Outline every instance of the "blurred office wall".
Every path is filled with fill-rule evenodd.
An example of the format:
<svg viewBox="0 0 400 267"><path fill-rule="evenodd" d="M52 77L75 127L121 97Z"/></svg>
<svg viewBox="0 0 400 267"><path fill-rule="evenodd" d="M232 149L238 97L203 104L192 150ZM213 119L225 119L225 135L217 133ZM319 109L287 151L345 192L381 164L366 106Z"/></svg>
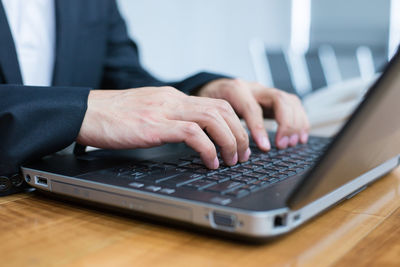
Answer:
<svg viewBox="0 0 400 267"><path fill-rule="evenodd" d="M290 38L290 24L291 0L203 0L199 1L191 0L119 0L120 10L127 22L130 34L139 45L143 62L146 67L159 77L165 79L177 79L198 71L205 70L223 73L251 80L255 79L248 49L249 42L253 37L261 38L269 45L274 46L287 45Z"/></svg>
<svg viewBox="0 0 400 267"><path fill-rule="evenodd" d="M290 41L292 12L302 12L301 8L292 10L292 1L311 1L309 39L311 47L326 44L343 46L354 45L368 45L387 53L390 15L390 0L206 0L118 0L121 12L125 18L132 38L138 42L143 62L146 67L159 77L165 79L176 79L201 70L208 70L253 80L255 77L249 53L249 41L254 38L262 39L269 47L283 46L287 47ZM347 64L345 78L356 76L354 64Z"/></svg>
<svg viewBox="0 0 400 267"><path fill-rule="evenodd" d="M313 0L311 10L310 46L317 47L322 44L329 44L336 48L339 53L346 53L346 50L361 46L367 46L371 51L375 62L375 67L380 71L385 64L388 57L391 0ZM354 57L342 57L339 63L342 70L342 77L346 79L359 76L360 74Z"/></svg>
<svg viewBox="0 0 400 267"><path fill-rule="evenodd" d="M340 45L354 45L365 44L374 47L388 46L390 13L391 0L313 0L311 13L312 17L310 42L315 45L328 43Z"/></svg>

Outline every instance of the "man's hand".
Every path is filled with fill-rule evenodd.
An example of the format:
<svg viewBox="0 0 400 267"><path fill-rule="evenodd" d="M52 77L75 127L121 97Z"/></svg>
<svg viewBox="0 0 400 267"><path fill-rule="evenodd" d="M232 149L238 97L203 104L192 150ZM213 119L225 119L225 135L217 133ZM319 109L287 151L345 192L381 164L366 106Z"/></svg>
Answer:
<svg viewBox="0 0 400 267"><path fill-rule="evenodd" d="M199 90L198 95L201 96L227 100L239 115L244 118L253 138L260 149L266 151L270 149L270 144L267 133L265 130L263 122L263 114L267 117L274 117L279 125L277 132L275 141L278 148L283 149L289 146L295 146L298 142L305 143L308 141L309 123L306 114L298 97L294 95L286 93L280 90L265 87L257 83L251 83L236 79L218 79L207 84Z"/></svg>
<svg viewBox="0 0 400 267"><path fill-rule="evenodd" d="M94 90L89 93L88 106L80 131L77 142L82 144L101 148L120 149L145 148L157 146L167 143L184 142L198 152L207 167L213 169L218 168L219 164L215 147L210 138L220 147L222 157L227 165L235 165L238 160L242 162L247 161L250 155L248 135L230 104L224 100L192 96L188 96L172 87L149 87L144 88L125 90Z"/></svg>

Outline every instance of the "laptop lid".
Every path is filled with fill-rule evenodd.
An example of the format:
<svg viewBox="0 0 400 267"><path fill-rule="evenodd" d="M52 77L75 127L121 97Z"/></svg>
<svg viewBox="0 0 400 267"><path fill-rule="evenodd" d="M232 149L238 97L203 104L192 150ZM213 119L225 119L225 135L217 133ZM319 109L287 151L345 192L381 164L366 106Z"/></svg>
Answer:
<svg viewBox="0 0 400 267"><path fill-rule="evenodd" d="M370 89L367 93L364 99L341 130L337 135L329 146L326 152L319 160L311 171L303 179L290 195L288 202L288 206L293 209L298 209L336 189L370 170L380 165L388 160L400 155L400 53L399 50L386 68L384 72L374 85Z"/></svg>

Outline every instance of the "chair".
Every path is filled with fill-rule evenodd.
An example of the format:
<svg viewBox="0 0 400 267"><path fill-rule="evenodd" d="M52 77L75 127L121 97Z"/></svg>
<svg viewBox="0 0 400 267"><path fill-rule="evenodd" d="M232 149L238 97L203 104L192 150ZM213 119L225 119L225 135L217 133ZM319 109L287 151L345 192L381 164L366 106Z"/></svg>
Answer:
<svg viewBox="0 0 400 267"><path fill-rule="evenodd" d="M306 53L297 53L289 49L275 48L269 48L261 41L257 39L250 42L250 52L257 81L267 86L275 87L297 95L302 98L322 88L354 78L359 77L367 79L374 76L387 61L385 50L373 48L367 46L345 47L334 47L331 45L322 45L310 48Z"/></svg>

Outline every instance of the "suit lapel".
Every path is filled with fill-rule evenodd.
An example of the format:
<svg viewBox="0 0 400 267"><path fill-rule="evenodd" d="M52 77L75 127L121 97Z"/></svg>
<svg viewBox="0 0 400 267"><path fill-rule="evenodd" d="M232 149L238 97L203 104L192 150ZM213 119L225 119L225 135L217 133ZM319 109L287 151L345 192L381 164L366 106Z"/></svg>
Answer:
<svg viewBox="0 0 400 267"><path fill-rule="evenodd" d="M21 84L23 83L19 65L16 51L11 31L8 22L4 8L0 0L0 35L1 33L0 42L0 61L1 69L4 75L5 82L9 84Z"/></svg>
<svg viewBox="0 0 400 267"><path fill-rule="evenodd" d="M74 66L74 59L77 55L75 54L77 41L76 41L79 24L79 0L55 0L56 14L56 43L55 60L52 85L59 86L73 85L73 70L78 66Z"/></svg>

